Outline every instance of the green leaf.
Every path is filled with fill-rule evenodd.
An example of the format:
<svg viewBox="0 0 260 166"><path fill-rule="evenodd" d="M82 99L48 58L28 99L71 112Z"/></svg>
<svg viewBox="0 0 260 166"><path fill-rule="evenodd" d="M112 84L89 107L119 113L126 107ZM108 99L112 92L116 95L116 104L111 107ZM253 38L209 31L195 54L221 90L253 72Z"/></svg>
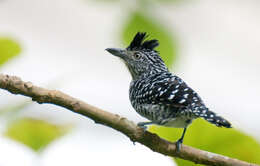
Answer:
<svg viewBox="0 0 260 166"><path fill-rule="evenodd" d="M38 151L41 149L45 147L49 144L54 140L64 135L70 128L71 127L58 125L51 124L45 121L29 118L26 118L15 121L9 125L5 134L7 136L32 148L33 150Z"/></svg>
<svg viewBox="0 0 260 166"><path fill-rule="evenodd" d="M198 119L193 122L191 126L187 130L184 140L184 144L197 148L211 152L239 159L245 161L253 163L260 164L260 145L255 139L236 129L220 128L210 124L202 119ZM156 133L161 137L171 141L176 141L181 135L183 129L167 128L168 127L151 126L149 130L152 132ZM180 159L173 159L177 162L178 166L197 166L199 165L192 162Z"/></svg>
<svg viewBox="0 0 260 166"><path fill-rule="evenodd" d="M21 52L21 48L18 43L13 40L12 40L8 38L4 38L0 37L0 66L4 64L6 62L12 58L16 56Z"/></svg>
<svg viewBox="0 0 260 166"><path fill-rule="evenodd" d="M137 32L147 32L150 36L150 38L155 38L159 40L160 45L157 49L160 53L160 55L165 62L168 67L171 67L175 60L176 56L176 43L173 38L170 32L169 32L157 21L153 18L144 15L142 12L136 11L137 12L133 12L127 20L123 28L122 38L125 44L129 45L134 36Z"/></svg>

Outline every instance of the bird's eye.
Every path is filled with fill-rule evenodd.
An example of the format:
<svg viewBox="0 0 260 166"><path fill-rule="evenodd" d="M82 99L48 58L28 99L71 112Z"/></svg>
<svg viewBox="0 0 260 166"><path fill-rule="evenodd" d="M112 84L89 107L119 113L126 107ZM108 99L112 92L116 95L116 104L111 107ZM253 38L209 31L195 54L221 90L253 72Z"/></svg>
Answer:
<svg viewBox="0 0 260 166"><path fill-rule="evenodd" d="M141 58L141 54L136 52L137 53L133 53L135 54L133 55L136 60L137 58L137 60Z"/></svg>

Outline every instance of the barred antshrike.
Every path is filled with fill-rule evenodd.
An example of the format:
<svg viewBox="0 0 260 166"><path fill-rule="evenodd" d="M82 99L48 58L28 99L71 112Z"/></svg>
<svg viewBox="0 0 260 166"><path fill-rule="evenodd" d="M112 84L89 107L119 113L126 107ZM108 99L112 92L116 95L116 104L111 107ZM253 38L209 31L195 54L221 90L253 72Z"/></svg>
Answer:
<svg viewBox="0 0 260 166"><path fill-rule="evenodd" d="M160 57L158 51L154 50L160 43L156 40L144 40L147 36L146 33L142 33L138 32L130 44L126 49L110 48L105 49L110 53L120 58L124 61L132 76L132 82L131 80L129 95L131 103L134 108L140 115L145 117L152 122L141 122L137 125L146 129L145 125L154 124L179 128L184 128L181 138L176 143L178 152L180 150L187 127L192 121L194 119L202 117L209 122L214 124L219 127L231 128L231 124L226 120L208 109L196 92L187 85L182 79L171 73L170 73L162 59Z"/></svg>

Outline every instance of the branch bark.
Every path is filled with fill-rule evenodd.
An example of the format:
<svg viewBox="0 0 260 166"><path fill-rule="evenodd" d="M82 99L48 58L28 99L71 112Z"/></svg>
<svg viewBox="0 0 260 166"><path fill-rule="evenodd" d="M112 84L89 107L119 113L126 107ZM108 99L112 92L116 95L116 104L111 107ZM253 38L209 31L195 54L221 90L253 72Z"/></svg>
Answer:
<svg viewBox="0 0 260 166"><path fill-rule="evenodd" d="M228 157L197 149L184 145L183 144L180 152L177 152L175 143L172 143L161 138L155 134L151 133L140 128L131 121L127 120L127 119L116 114L113 114L90 105L82 101L72 97L62 92L55 90L50 90L36 86L35 86L30 82L26 82L22 81L19 77L0 74L0 88L8 91L14 94L18 94L30 97L34 101L40 104L47 103L52 104L66 108L71 111L82 115L91 119L95 121L95 123L99 123L112 128L124 134L128 137L134 142L138 142L146 146L152 150L159 153L169 156L176 157L195 162L195 163L200 164L215 166L257 166L257 165L234 159Z"/></svg>

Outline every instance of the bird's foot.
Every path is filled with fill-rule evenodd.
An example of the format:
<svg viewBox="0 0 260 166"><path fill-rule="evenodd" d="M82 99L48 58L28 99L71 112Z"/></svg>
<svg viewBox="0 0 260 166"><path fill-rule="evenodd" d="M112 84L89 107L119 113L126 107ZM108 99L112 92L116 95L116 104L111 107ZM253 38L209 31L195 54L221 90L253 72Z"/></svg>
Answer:
<svg viewBox="0 0 260 166"><path fill-rule="evenodd" d="M145 130L146 131L148 127L146 126L147 124L147 122L140 122L136 124L138 125L137 126Z"/></svg>
<svg viewBox="0 0 260 166"><path fill-rule="evenodd" d="M179 139L176 143L176 148L177 152L180 152L183 141L183 139Z"/></svg>
<svg viewBox="0 0 260 166"><path fill-rule="evenodd" d="M147 126L145 125L150 125L155 123L153 122L140 122L136 125L139 126L141 128L142 128L146 131L147 130Z"/></svg>

